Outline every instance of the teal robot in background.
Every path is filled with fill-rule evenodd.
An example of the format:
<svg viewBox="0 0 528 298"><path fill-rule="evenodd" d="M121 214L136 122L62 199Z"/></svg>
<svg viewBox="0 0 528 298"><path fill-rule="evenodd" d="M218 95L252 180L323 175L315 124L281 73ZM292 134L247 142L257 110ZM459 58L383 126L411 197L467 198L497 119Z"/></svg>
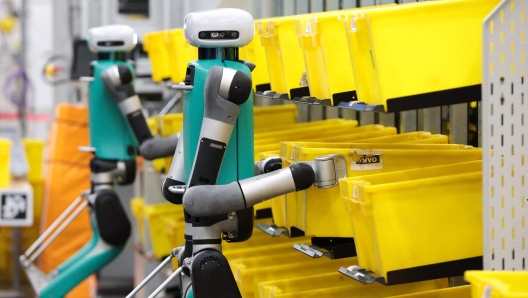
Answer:
<svg viewBox="0 0 528 298"><path fill-rule="evenodd" d="M129 85L133 85L133 68L131 64L125 61L125 53L132 50L137 42L137 37L132 28L120 25L113 25L90 29L87 39L91 51L98 53L98 60L92 62L91 67L93 71L93 80L89 85L89 121L90 143L96 159L123 161L133 167L137 153L138 142L126 121L122 116L118 105L115 101L112 93L108 92L102 77L103 72L110 68L122 70L122 75L114 75L114 78L129 76L125 78ZM128 177L121 177L128 180L134 178ZM118 85L120 81L113 82L109 82ZM129 181L122 181L127 185Z"/></svg>
<svg viewBox="0 0 528 298"><path fill-rule="evenodd" d="M111 25L90 29L87 38L91 50L98 53L98 60L92 62L93 78L89 87L89 118L90 146L83 149L88 152L92 152L94 156L90 161L91 177L91 189L86 191L70 205L67 209L19 259L37 295L43 298L58 298L64 296L88 276L96 272L111 261L121 252L131 233L131 225L123 207L114 189L114 181L121 185L133 184L136 174L136 156L141 153L147 160L173 155L178 138L159 139L153 137L143 115L141 103L133 88L134 74L134 67L124 59L125 53L133 49L137 43L137 36L131 27L123 25ZM88 207L93 231L92 239L77 253L50 273L45 274L32 264L38 256L85 207Z"/></svg>

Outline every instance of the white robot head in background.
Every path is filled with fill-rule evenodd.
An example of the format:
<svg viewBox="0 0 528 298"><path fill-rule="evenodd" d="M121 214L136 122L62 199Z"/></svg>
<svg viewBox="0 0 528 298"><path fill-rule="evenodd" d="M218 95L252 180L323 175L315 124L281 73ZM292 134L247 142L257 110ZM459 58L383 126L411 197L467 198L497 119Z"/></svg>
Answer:
<svg viewBox="0 0 528 298"><path fill-rule="evenodd" d="M217 9L190 13L186 15L184 22L185 37L188 43L196 47L205 48L217 48L240 47L247 45L253 39L254 33L254 22L252 16L247 12L243 10L231 8L224 8L222 9Z"/></svg>
<svg viewBox="0 0 528 298"><path fill-rule="evenodd" d="M109 25L105 26L102 26L89 29L86 39L87 39L90 50L95 53L106 52L128 52L135 48L137 41L137 35L132 27L125 25Z"/></svg>

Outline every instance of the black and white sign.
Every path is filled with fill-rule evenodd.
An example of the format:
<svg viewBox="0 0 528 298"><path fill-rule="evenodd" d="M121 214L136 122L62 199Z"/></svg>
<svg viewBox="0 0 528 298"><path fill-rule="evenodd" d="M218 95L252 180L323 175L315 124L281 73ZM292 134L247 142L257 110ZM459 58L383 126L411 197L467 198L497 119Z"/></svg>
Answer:
<svg viewBox="0 0 528 298"><path fill-rule="evenodd" d="M383 153L381 151L366 149L364 150L359 150L352 152L350 156L351 163L350 170L376 170L383 169L383 162L382 157Z"/></svg>
<svg viewBox="0 0 528 298"><path fill-rule="evenodd" d="M22 187L18 188L10 188L0 189L0 226L31 226L33 223L33 195L31 187Z"/></svg>

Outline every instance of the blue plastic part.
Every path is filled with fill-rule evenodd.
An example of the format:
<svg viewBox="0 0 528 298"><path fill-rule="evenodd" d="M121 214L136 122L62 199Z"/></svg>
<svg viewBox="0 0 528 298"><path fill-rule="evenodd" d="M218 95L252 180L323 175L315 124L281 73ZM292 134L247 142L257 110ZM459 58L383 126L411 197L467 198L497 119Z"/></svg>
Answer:
<svg viewBox="0 0 528 298"><path fill-rule="evenodd" d="M197 60L188 64L195 67L194 86L192 91L185 91L183 108L184 118L184 164L186 181L188 182L194 161L195 153L197 149L204 112L204 88L205 80L209 70L213 66L220 66L234 69L243 72L251 78L251 72L248 67L239 62L226 60L213 59L209 60ZM229 142L227 146L216 184L222 185L253 176L254 160L254 136L253 93L251 93L247 101L243 104L239 106L240 110L236 124Z"/></svg>
<svg viewBox="0 0 528 298"><path fill-rule="evenodd" d="M132 66L127 62L115 60L98 60L92 62L94 79L90 84L89 91L89 129L91 146L96 148L95 157L101 159L118 160L123 161L136 159L138 145L134 135L125 118L122 114L116 102L106 90L100 78L101 73L109 67L114 65L125 64L132 70Z"/></svg>

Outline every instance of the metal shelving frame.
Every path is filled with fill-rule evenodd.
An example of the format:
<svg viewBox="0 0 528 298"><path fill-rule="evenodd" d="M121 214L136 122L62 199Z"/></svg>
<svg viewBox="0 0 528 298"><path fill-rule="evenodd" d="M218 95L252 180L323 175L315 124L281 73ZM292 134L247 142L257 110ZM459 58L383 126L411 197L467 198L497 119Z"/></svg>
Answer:
<svg viewBox="0 0 528 298"><path fill-rule="evenodd" d="M525 138L527 132L528 102L525 103L525 96L528 92L528 82L524 82L527 71L525 56L528 52L528 45L525 39L526 25L525 14L528 10L528 0L505 0L485 19L483 27L483 61L482 116L483 180L484 270L526 270L526 262L528 258L526 218L528 214L526 203L528 189L524 180L528 177L528 167L525 160L528 154Z"/></svg>

